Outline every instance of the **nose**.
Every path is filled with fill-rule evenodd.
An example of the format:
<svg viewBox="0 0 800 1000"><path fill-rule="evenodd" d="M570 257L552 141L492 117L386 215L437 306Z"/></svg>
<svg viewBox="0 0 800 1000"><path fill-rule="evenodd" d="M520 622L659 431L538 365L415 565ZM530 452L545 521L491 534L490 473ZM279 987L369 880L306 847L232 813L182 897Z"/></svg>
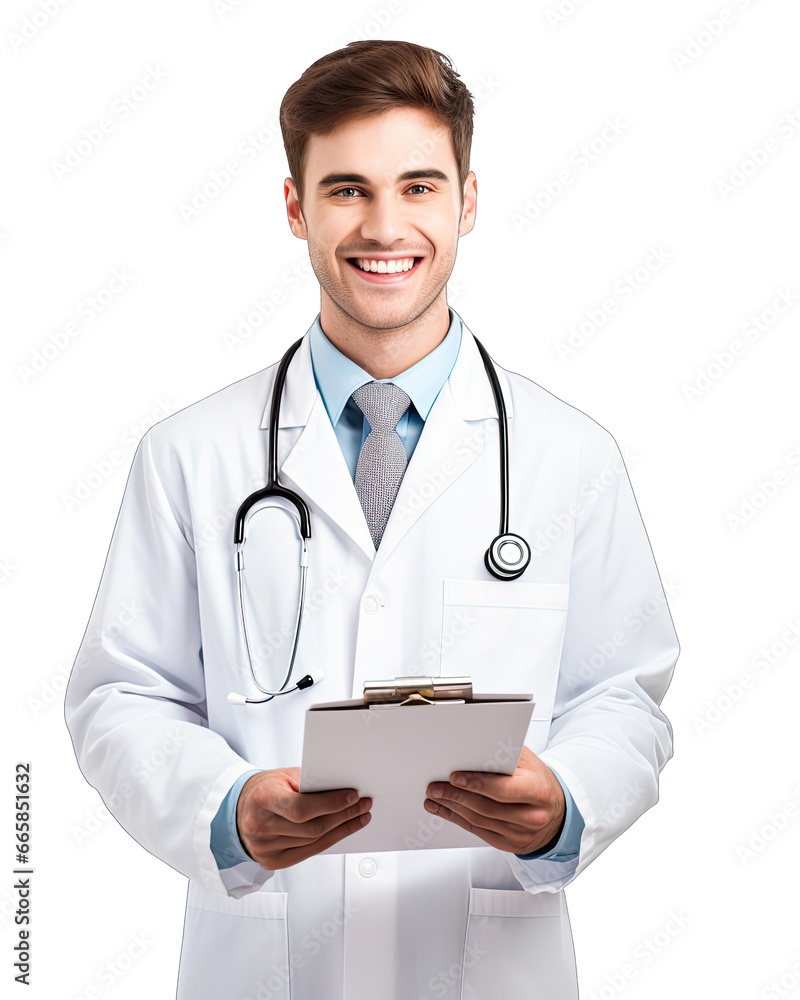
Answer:
<svg viewBox="0 0 800 1000"><path fill-rule="evenodd" d="M388 191L376 192L365 206L361 229L361 234L364 239L373 241L384 247L391 247L395 242L405 240L409 232L409 224L404 203L394 192Z"/></svg>

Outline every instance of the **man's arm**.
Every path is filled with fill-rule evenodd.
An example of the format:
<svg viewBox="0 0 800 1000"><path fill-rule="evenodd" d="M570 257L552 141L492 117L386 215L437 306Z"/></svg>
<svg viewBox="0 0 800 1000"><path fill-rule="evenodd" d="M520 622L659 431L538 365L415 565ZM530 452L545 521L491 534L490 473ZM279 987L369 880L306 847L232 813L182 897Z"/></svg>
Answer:
<svg viewBox="0 0 800 1000"><path fill-rule="evenodd" d="M209 729L205 709L206 693L197 592L196 564L182 473L169 441L156 425L144 436L135 455L96 601L67 688L65 714L81 769L121 825L148 851L210 889L236 896L258 889L275 871L321 851L368 822L369 799L348 803L348 789L302 796L292 783L291 769L276 769L259 774L260 794L248 796L253 812L277 838L262 855L252 851L246 863L220 866L211 847L212 824L233 784L253 773L253 765L234 752L221 735ZM120 607L136 608L120 626Z"/></svg>
<svg viewBox="0 0 800 1000"><path fill-rule="evenodd" d="M66 689L65 715L81 770L118 821L143 847L184 874L219 892L227 892L209 846L209 824L231 784L253 765L234 752L222 736L209 730L205 712L205 679L202 659L195 556L191 531L180 512L188 509L181 472L159 424L144 434L135 454L93 610ZM254 889L270 876L253 863ZM120 626L120 608L136 609ZM165 489L164 478L171 480L169 492Z"/></svg>
<svg viewBox="0 0 800 1000"><path fill-rule="evenodd" d="M556 891L564 886L658 799L658 775L672 753L672 728L658 707L671 678L679 647L646 533L616 443L603 431L606 443L604 464L591 460L597 449L588 448L581 476L570 581L570 602L548 747L538 757L525 748L514 776L504 776L466 772L451 774L451 782L429 785L428 795L439 789L443 798L426 802L426 808L479 835L491 845L508 852L511 867L524 889ZM584 825L579 836L579 853L572 858L545 853L540 857L522 859L519 845L530 840L537 848L546 843L553 825L565 818L567 786Z"/></svg>
<svg viewBox="0 0 800 1000"><path fill-rule="evenodd" d="M531 891L559 889L578 874L639 817L658 801L658 775L673 753L672 726L659 707L669 685L679 653L679 645L652 552L619 449L607 431L604 463L595 460L596 449L585 448L570 578L570 599L558 684L548 744L539 756L568 786L584 822L578 860L566 866L546 860L522 862L511 856L511 867L522 885Z"/></svg>

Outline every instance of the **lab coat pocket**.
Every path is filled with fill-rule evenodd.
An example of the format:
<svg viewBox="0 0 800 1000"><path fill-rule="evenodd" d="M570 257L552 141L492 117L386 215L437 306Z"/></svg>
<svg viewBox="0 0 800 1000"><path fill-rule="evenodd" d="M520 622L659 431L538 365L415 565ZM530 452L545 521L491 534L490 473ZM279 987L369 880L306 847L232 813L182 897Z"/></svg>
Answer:
<svg viewBox="0 0 800 1000"><path fill-rule="evenodd" d="M475 693L530 692L535 702L532 725L532 736L542 749L546 741L555 694L567 616L569 584L446 579L444 583L441 646L441 675L470 675Z"/></svg>
<svg viewBox="0 0 800 1000"><path fill-rule="evenodd" d="M190 882L185 921L178 988L176 1000L219 1000L232 997L243 1000L267 995L275 1000L290 1000L289 960L286 892L257 891L237 899L216 893ZM219 956L218 962L208 960L211 955Z"/></svg>
<svg viewBox="0 0 800 1000"><path fill-rule="evenodd" d="M525 891L471 888L462 975L461 1000L534 1000L577 1000L578 992L572 934L563 893L529 893Z"/></svg>

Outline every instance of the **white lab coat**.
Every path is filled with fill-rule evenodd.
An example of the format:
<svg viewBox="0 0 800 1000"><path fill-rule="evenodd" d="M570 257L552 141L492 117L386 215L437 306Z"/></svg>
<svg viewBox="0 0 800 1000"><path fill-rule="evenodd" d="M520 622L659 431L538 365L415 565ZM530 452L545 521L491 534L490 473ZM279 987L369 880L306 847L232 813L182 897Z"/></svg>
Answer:
<svg viewBox="0 0 800 1000"><path fill-rule="evenodd" d="M66 695L66 716L81 769L124 828L145 848L190 878L178 990L180 1000L413 1000L440 997L480 1000L571 1000L578 995L572 938L563 887L658 799L658 774L672 753L672 728L658 707L671 678L679 648L653 557L618 448L600 425L518 374L498 369L509 415L510 529L527 537L535 553L519 581L496 581L482 561L499 521L498 421L491 388L471 333L465 326L458 361L428 416L377 553L313 375L307 335L289 367L279 431L281 481L305 497L313 514L307 606L294 677L320 667L326 675L319 686L259 705L229 706L228 691L257 695L249 679L239 626L232 524L240 501L265 483L269 403L276 364L165 418L145 434L136 453L97 597ZM233 781L246 770L300 765L305 708L313 703L361 696L365 680L412 673L471 674L477 691L532 691L536 704L525 744L563 777L586 824L575 862L525 861L491 847L378 853L322 855L271 874L252 861L220 872L209 848L210 823ZM292 519L275 509L253 515L245 548L254 642L264 657L265 686L278 686L294 608L299 543Z"/></svg>

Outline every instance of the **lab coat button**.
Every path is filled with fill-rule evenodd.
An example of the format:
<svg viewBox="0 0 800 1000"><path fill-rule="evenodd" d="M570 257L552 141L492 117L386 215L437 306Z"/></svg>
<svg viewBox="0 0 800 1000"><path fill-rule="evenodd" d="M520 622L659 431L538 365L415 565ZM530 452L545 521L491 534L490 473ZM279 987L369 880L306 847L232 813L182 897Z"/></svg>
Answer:
<svg viewBox="0 0 800 1000"><path fill-rule="evenodd" d="M365 877L371 877L377 872L377 864L372 858L363 858L358 865L358 869L360 874Z"/></svg>
<svg viewBox="0 0 800 1000"><path fill-rule="evenodd" d="M374 614L379 610L380 604L378 598L373 595L369 595L364 602L364 609L367 614Z"/></svg>

